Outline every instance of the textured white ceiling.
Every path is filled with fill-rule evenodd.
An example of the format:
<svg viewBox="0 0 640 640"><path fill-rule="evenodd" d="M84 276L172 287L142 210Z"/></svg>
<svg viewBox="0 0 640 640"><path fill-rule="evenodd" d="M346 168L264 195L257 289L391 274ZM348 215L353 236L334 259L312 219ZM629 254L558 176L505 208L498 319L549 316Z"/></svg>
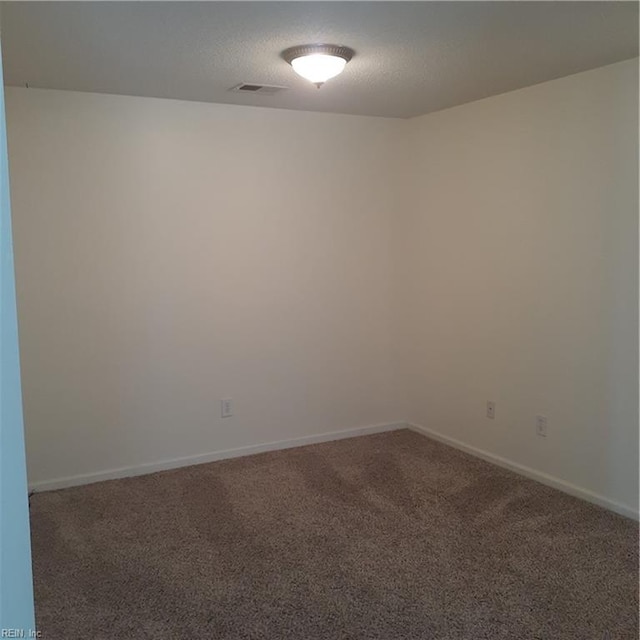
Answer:
<svg viewBox="0 0 640 640"><path fill-rule="evenodd" d="M6 84L38 87L369 115L411 117L633 57L638 56L638 2L596 2L14 2L2 3L2 33ZM295 74L279 55L288 46L315 42L342 44L355 48L357 54L343 73L318 90ZM290 89L272 96L229 92L239 82L285 85Z"/></svg>

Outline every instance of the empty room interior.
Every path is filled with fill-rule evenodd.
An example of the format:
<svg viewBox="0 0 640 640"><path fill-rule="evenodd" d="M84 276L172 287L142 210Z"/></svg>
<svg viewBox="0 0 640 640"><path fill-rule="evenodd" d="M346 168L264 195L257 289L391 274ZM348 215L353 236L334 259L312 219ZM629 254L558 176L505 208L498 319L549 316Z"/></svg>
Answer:
<svg viewBox="0 0 640 640"><path fill-rule="evenodd" d="M434 640L625 640L638 638L638 2L127 2L1 2L1 32L24 437L29 516L35 626L28 632L49 640L167 639Z"/></svg>

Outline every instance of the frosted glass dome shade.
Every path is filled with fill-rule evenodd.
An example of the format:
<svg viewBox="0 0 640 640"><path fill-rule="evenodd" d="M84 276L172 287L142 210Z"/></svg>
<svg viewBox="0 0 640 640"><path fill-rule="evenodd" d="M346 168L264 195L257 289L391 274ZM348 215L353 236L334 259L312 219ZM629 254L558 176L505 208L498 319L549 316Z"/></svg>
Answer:
<svg viewBox="0 0 640 640"><path fill-rule="evenodd" d="M338 75L343 71L347 61L343 58L337 56L319 53L300 57L292 60L291 64L295 72L301 76L314 83L323 83L329 79Z"/></svg>
<svg viewBox="0 0 640 640"><path fill-rule="evenodd" d="M310 45L302 45L289 48L282 53L282 57L291 65L296 73L320 87L326 81L340 74L344 69L346 64L354 56L354 51L347 47L337 45L314 44Z"/></svg>

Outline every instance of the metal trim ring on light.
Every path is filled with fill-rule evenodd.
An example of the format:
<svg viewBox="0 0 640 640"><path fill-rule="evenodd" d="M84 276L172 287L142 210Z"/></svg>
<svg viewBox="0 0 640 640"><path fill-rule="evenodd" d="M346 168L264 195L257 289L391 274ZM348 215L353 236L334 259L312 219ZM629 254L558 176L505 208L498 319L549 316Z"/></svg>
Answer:
<svg viewBox="0 0 640 640"><path fill-rule="evenodd" d="M290 64L296 58L316 54L322 54L336 56L342 58L347 62L351 60L355 54L354 50L348 47L344 46L328 44L314 44L312 45L300 45L289 48L283 51L281 55L286 62Z"/></svg>

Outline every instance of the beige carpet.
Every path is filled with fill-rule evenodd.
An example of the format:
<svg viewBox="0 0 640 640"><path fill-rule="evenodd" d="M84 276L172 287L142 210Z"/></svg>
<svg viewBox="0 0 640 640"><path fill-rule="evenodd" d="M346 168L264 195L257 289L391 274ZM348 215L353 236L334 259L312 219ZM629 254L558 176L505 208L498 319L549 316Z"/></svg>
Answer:
<svg viewBox="0 0 640 640"><path fill-rule="evenodd" d="M432 639L553 640L636 640L638 636L638 524L486 463L408 431L397 431L35 495L31 507L37 622L45 640L181 639L368 640Z"/></svg>

